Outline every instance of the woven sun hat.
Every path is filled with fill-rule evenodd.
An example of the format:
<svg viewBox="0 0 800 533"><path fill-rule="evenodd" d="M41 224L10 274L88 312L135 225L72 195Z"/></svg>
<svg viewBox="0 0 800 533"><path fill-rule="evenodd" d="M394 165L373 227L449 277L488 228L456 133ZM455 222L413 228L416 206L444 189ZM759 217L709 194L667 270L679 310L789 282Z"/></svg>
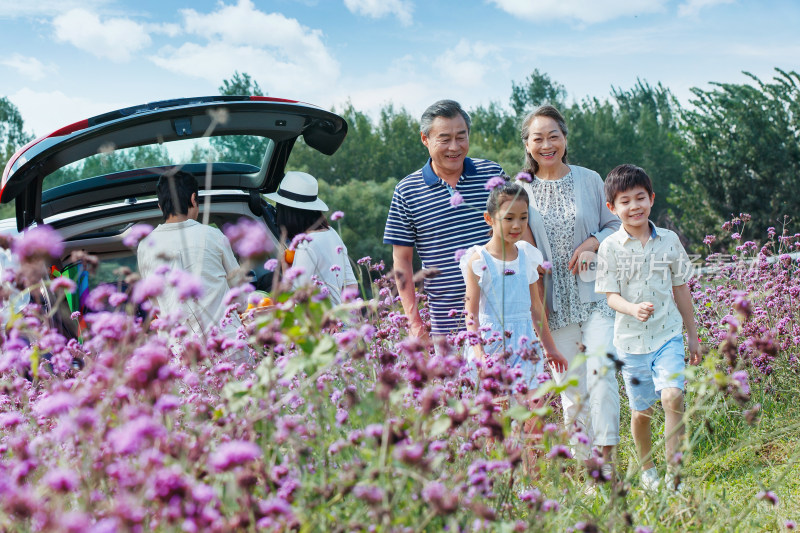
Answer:
<svg viewBox="0 0 800 533"><path fill-rule="evenodd" d="M328 206L318 198L318 184L316 179L308 173L296 171L288 171L285 175L279 186L278 190L274 193L266 194L265 197L275 202L288 206L306 210L325 211L329 210Z"/></svg>

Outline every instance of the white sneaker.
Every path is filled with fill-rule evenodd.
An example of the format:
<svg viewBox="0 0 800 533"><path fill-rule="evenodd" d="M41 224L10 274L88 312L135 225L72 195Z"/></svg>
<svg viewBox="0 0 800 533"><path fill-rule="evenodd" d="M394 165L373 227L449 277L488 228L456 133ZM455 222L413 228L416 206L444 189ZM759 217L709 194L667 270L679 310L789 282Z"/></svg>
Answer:
<svg viewBox="0 0 800 533"><path fill-rule="evenodd" d="M640 482L642 489L648 492L657 492L660 487L660 481L658 473L656 468L654 467L649 469L642 472Z"/></svg>

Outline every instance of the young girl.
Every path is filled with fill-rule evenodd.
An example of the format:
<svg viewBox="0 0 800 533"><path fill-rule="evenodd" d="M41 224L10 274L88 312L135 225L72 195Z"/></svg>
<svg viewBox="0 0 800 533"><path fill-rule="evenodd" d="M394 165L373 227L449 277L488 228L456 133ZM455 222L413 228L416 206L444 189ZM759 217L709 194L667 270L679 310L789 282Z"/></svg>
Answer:
<svg viewBox="0 0 800 533"><path fill-rule="evenodd" d="M302 274L294 279L293 284L294 288L310 284L314 275L323 284L329 295L331 302L335 305L341 302L341 293L345 288L357 290L357 282L348 257L346 247L338 234L331 228L322 212L328 210L327 205L318 198L318 183L314 177L304 172L290 171L285 176L276 192L265 196L276 202L277 224L281 230L286 232L286 239L290 241L303 232L309 239L298 244L291 262L291 266L302 270Z"/></svg>
<svg viewBox="0 0 800 533"><path fill-rule="evenodd" d="M471 247L461 259L461 267L466 283L466 301L467 329L476 332L480 331L483 339L493 339L489 344L473 346L471 357L472 364L485 361L487 354L501 354L507 351L512 353L505 363L522 370L522 379L529 389L523 403L529 406L538 384L537 377L544 369L543 360L533 361L522 358L525 352L542 353L534 347L539 339L544 350L544 356L557 372L566 371L567 362L556 348L549 330L537 284L538 276L537 268L544 260L537 248L520 239L528 222L528 195L519 185L508 183L491 190L484 215L486 223L492 227L491 237L487 245ZM505 332L510 332L510 337L505 336Z"/></svg>

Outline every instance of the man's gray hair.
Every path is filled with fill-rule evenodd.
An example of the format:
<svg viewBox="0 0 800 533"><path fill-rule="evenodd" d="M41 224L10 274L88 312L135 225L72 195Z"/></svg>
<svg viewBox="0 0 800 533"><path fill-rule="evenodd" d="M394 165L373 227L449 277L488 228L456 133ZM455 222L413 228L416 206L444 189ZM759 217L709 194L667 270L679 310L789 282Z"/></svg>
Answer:
<svg viewBox="0 0 800 533"><path fill-rule="evenodd" d="M422 115L420 123L420 130L423 135L428 136L433 122L437 117L449 118L453 118L460 114L463 118L466 124L468 132L471 130L471 120L468 114L463 109L459 103L453 100L448 100L440 100L434 103L427 108Z"/></svg>

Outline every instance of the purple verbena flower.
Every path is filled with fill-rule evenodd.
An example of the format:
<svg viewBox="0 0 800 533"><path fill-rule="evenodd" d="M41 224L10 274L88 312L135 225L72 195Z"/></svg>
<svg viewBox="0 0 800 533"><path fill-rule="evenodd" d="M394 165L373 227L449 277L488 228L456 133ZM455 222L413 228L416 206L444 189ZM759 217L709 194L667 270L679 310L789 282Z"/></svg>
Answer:
<svg viewBox="0 0 800 533"><path fill-rule="evenodd" d="M269 271L275 271L278 266L278 260L274 258L267 260L264 265L264 268Z"/></svg>
<svg viewBox="0 0 800 533"><path fill-rule="evenodd" d="M501 176L497 176L488 180L484 186L485 189L490 191L498 187L503 187L506 183L505 178Z"/></svg>
<svg viewBox="0 0 800 533"><path fill-rule="evenodd" d="M240 257L248 259L253 258L264 257L274 249L274 244L264 224L243 217L235 224L226 224L223 229L225 234L230 241L233 249Z"/></svg>
<svg viewBox="0 0 800 533"><path fill-rule="evenodd" d="M382 488L372 485L358 485L353 490L353 494L358 498L363 500L369 504L375 505L382 503L385 494Z"/></svg>
<svg viewBox="0 0 800 533"><path fill-rule="evenodd" d="M289 246L289 250L296 250L300 244L306 242L310 242L314 239L310 236L305 233L298 233L291 241Z"/></svg>
<svg viewBox="0 0 800 533"><path fill-rule="evenodd" d="M175 288L179 301L184 302L187 300L196 300L203 296L203 284L201 279L194 274L177 269L172 271L167 278L169 283Z"/></svg>
<svg viewBox="0 0 800 533"><path fill-rule="evenodd" d="M253 442L238 440L221 444L211 456L209 460L210 465L218 472L226 471L249 462L256 460L262 456L261 448Z"/></svg>
<svg viewBox="0 0 800 533"><path fill-rule="evenodd" d="M570 459L574 456L571 451L567 446L559 444L555 444L547 454L547 458L563 458Z"/></svg>
<svg viewBox="0 0 800 533"><path fill-rule="evenodd" d="M22 423L26 420L19 412L15 411L9 411L11 412L0 413L0 429L9 429Z"/></svg>
<svg viewBox="0 0 800 533"><path fill-rule="evenodd" d="M76 288L76 283L68 277L64 276L60 276L53 279L50 283L50 289L55 293L61 292L61 291L69 293L74 292Z"/></svg>
<svg viewBox="0 0 800 533"><path fill-rule="evenodd" d="M12 249L21 262L31 262L39 260L57 259L62 255L64 248L62 237L58 232L46 224L28 229L13 242Z"/></svg>
<svg viewBox="0 0 800 533"><path fill-rule="evenodd" d="M132 297L134 303L140 304L147 300L158 296L163 293L165 285L165 280L163 276L157 275L152 275L138 281L133 290Z"/></svg>
<svg viewBox="0 0 800 533"><path fill-rule="evenodd" d="M302 267L289 267L284 273L284 278L287 283L291 283L300 276L306 272Z"/></svg>
<svg viewBox="0 0 800 533"><path fill-rule="evenodd" d="M457 191L452 194L452 195L450 199L450 205L455 208L464 203L464 199L462 195L458 192Z"/></svg>
<svg viewBox="0 0 800 533"><path fill-rule="evenodd" d="M558 501L548 499L543 502L541 507L543 512L557 512L560 507Z"/></svg>
<svg viewBox="0 0 800 533"><path fill-rule="evenodd" d="M35 405L34 410L40 415L49 417L62 414L68 411L78 403L76 397L67 392L59 392L42 398Z"/></svg>
<svg viewBox="0 0 800 533"><path fill-rule="evenodd" d="M778 505L779 500L776 494L773 491L768 490L764 491L761 491L756 494L756 499L766 502L774 506Z"/></svg>
<svg viewBox="0 0 800 533"><path fill-rule="evenodd" d="M138 223L131 227L122 241L125 246L132 248L136 247L140 241L152 232L154 228L150 225L145 223Z"/></svg>
<svg viewBox="0 0 800 533"><path fill-rule="evenodd" d="M73 491L78 487L79 483L78 477L73 470L62 468L55 468L48 471L46 475L43 478L44 483L54 491L64 493Z"/></svg>
<svg viewBox="0 0 800 533"><path fill-rule="evenodd" d="M340 211L336 211L331 214L330 219L331 221L335 221L339 220L344 217L344 212Z"/></svg>
<svg viewBox="0 0 800 533"><path fill-rule="evenodd" d="M530 173L526 172L520 172L515 176L515 180L524 182L525 183L531 183L532 181L532 177Z"/></svg>

